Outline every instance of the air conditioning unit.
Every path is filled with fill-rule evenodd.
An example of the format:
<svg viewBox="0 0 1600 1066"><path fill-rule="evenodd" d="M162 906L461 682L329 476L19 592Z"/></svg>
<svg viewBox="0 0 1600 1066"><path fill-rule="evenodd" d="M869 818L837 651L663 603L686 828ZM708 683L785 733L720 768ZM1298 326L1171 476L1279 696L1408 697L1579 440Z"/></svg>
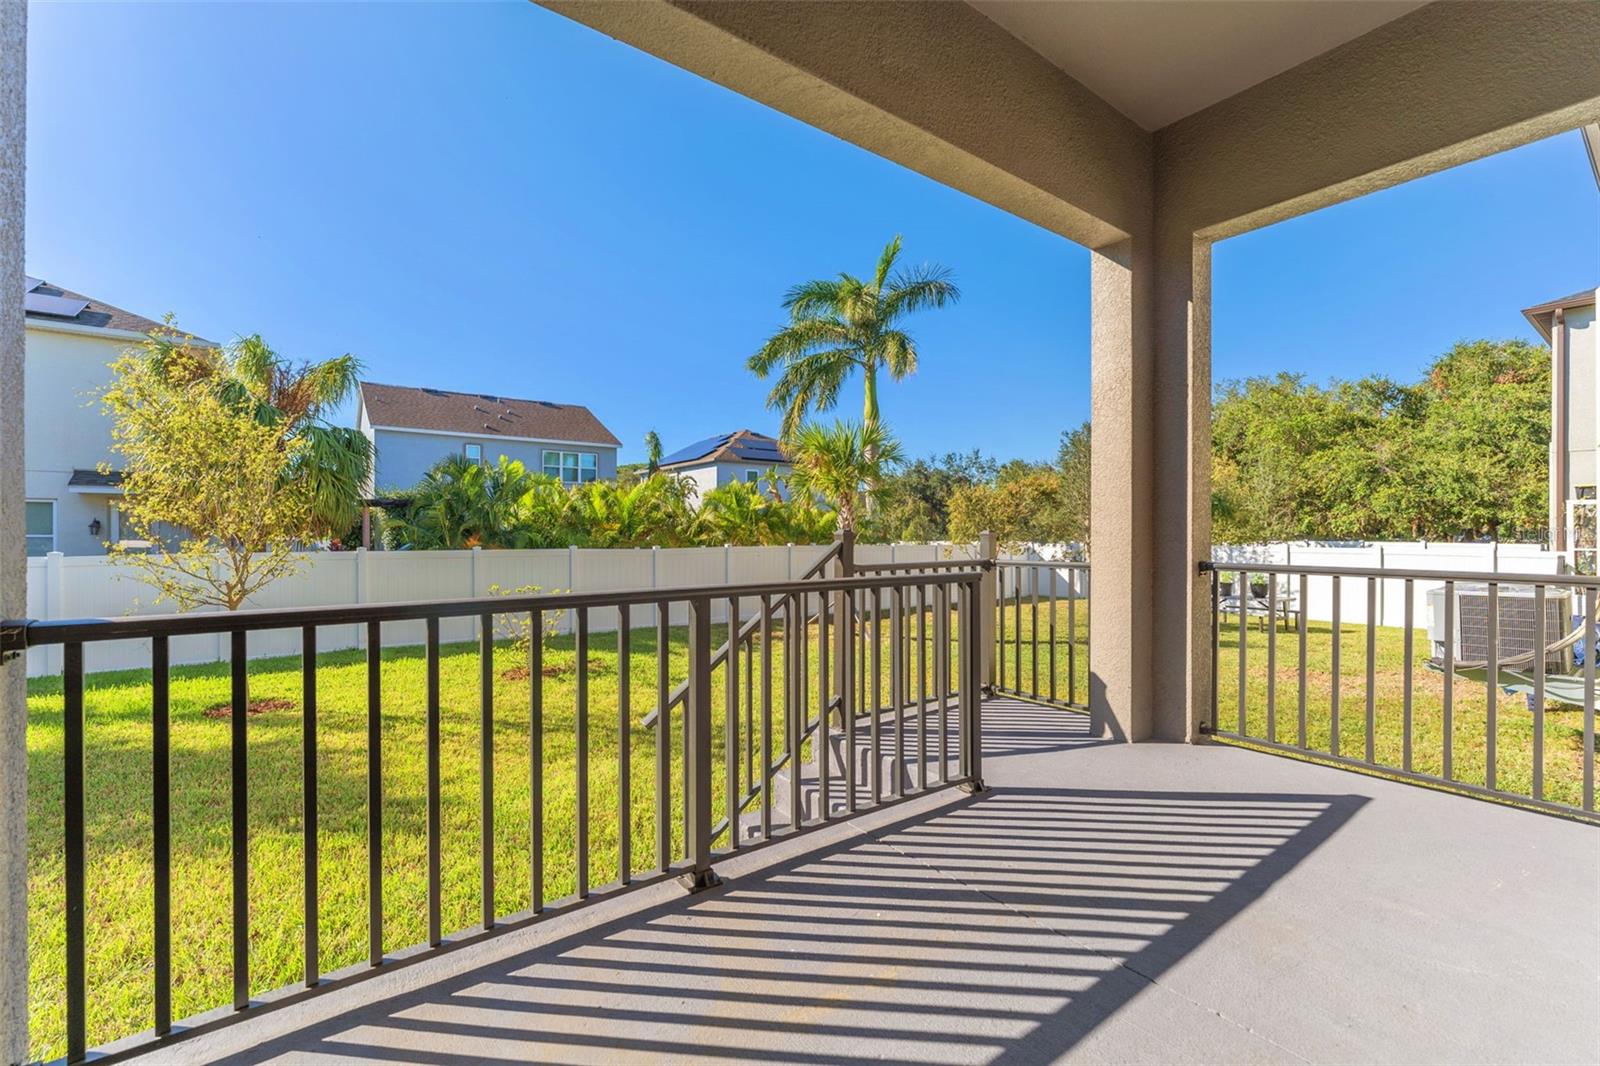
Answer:
<svg viewBox="0 0 1600 1066"><path fill-rule="evenodd" d="M1498 652L1501 661L1533 652L1539 640L1533 585L1500 585L1497 598ZM1456 662L1482 662L1489 660L1489 597L1487 584L1458 584L1455 589L1454 656ZM1543 642L1546 647L1564 638L1574 628L1572 598L1569 589L1546 588L1544 601L1545 625ZM1428 589L1429 633L1435 657L1442 658L1445 652L1444 589L1443 585ZM1567 673L1573 670L1573 657L1570 647L1546 656L1546 671Z"/></svg>

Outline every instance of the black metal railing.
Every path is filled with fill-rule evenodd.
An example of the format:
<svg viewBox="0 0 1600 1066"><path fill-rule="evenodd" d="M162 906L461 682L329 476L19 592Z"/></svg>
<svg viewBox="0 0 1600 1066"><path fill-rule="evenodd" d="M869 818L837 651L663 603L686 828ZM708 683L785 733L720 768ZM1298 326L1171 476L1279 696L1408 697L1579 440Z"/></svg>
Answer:
<svg viewBox="0 0 1600 1066"><path fill-rule="evenodd" d="M638 590L206 614L4 624L5 654L49 644L63 647L66 1033L67 1059L80 1062L88 1053L86 962L91 924L86 910L85 645L134 639L150 641L153 784L153 1029L114 1046L115 1057L221 1023L219 1019L176 1024L172 1016L170 640L194 634L228 634L231 654L230 767L232 1011L247 1011L403 962L386 933L384 889L384 684L380 668L386 625L423 622L426 689L426 944L400 952L407 960L466 940L443 930L441 860L440 621L464 617L478 620L481 930L514 928L596 896L590 850L590 641L594 613L616 611L618 678L617 888L678 876L691 890L714 884L717 841L728 851L795 834L855 812L947 785L981 788L980 702L982 570L963 565L871 568L874 573L809 579L779 584ZM250 970L249 633L300 629L303 710L304 986L261 997ZM318 627L355 624L366 627L367 962L332 977L319 971L317 649ZM529 621L527 736L530 793L527 909L504 915L495 905L495 624L509 615ZM541 622L549 612L571 612L575 661L576 828L570 857L575 893L560 900L548 899L544 830L546 717ZM654 742L654 862L649 870L633 868L630 766L632 637L646 632L645 615L653 612L656 707L648 722ZM673 687L671 609L687 606L685 677ZM684 752L681 812L671 802L674 718ZM722 732L720 820L716 817L713 733ZM726 606L728 641L713 646L713 607ZM713 675L722 667L721 711L713 706ZM141 964L125 959L116 974L138 974ZM758 602L754 618L741 618L742 603ZM740 821L753 806L752 824L742 834Z"/></svg>
<svg viewBox="0 0 1600 1066"><path fill-rule="evenodd" d="M1203 565L1211 587L1212 713L1203 731L1256 746L1594 821L1596 601L1600 579L1580 576L1315 567L1242 562ZM1418 633L1428 642L1429 655L1417 655ZM1280 627L1291 647L1280 654Z"/></svg>
<svg viewBox="0 0 1600 1066"><path fill-rule="evenodd" d="M1087 711L1089 564L1084 562L1023 560L1013 559L996 561L994 691Z"/></svg>

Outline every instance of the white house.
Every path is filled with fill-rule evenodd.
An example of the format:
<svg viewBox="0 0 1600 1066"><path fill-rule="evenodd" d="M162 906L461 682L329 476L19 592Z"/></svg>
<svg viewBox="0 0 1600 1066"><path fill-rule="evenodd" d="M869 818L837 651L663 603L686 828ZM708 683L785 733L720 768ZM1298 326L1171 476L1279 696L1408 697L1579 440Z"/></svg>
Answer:
<svg viewBox="0 0 1600 1066"><path fill-rule="evenodd" d="M697 498L719 486L736 480L765 486L768 472L775 470L780 477L777 488L782 497L788 499L788 488L781 478L793 469L778 439L745 429L696 442L665 457L658 467L664 472L686 478L693 483Z"/></svg>
<svg viewBox="0 0 1600 1066"><path fill-rule="evenodd" d="M476 462L495 464L501 456L522 462L530 471L541 471L570 484L615 479L620 442L587 407L483 394L389 385L365 381L359 383L357 425L373 444L374 462L370 487L378 494L414 487L426 471L446 456L459 455Z"/></svg>
<svg viewBox="0 0 1600 1066"><path fill-rule="evenodd" d="M1551 545L1557 551L1573 550L1576 567L1584 573L1597 573L1597 485L1600 481L1597 451L1600 447L1600 377L1597 368L1596 289L1589 289L1523 310L1524 315L1550 345L1552 362L1551 435L1549 490Z"/></svg>
<svg viewBox="0 0 1600 1066"><path fill-rule="evenodd" d="M69 555L104 554L106 543L121 540L119 473L100 474L99 465L112 463L112 422L101 410L99 396L111 379L110 365L124 350L143 341L151 329L167 329L160 323L29 276L25 297L25 477L27 552L38 557L57 550Z"/></svg>

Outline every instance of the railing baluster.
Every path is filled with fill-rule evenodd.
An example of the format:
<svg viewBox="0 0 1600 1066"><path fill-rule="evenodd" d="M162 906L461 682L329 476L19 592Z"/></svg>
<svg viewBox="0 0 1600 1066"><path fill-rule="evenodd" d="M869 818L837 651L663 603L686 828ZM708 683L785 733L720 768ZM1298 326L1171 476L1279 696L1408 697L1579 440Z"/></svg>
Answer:
<svg viewBox="0 0 1600 1066"><path fill-rule="evenodd" d="M575 610L576 624L575 653L576 687L575 730L576 854L576 894L579 899L587 898L589 891L589 785L588 661L589 613L587 607Z"/></svg>
<svg viewBox="0 0 1600 1066"><path fill-rule="evenodd" d="M968 649L967 668L963 678L963 691L971 694L963 697L963 706L966 710L963 725L963 735L967 738L969 751L968 764L969 788L975 792L982 789L982 743L981 720L982 702L981 657L978 651L981 640L981 626L977 606L981 585L976 580L962 586L962 599L968 606L962 644Z"/></svg>
<svg viewBox="0 0 1600 1066"><path fill-rule="evenodd" d="M631 823L631 607L624 603L618 607L617 636L618 660L618 728L619 732L618 771L618 881L623 885L630 884L632 868Z"/></svg>
<svg viewBox="0 0 1600 1066"><path fill-rule="evenodd" d="M367 795L368 817L368 953L370 966L380 966L383 959L382 845L382 796L381 623L370 620L367 624L367 732L368 766Z"/></svg>
<svg viewBox="0 0 1600 1066"><path fill-rule="evenodd" d="M427 879L428 887L427 918L428 944L437 947L442 941L442 916L441 722L440 673L440 619L430 616L425 623L426 657L426 765Z"/></svg>
<svg viewBox="0 0 1600 1066"><path fill-rule="evenodd" d="M302 678L303 736L302 741L304 882L303 897L304 953L303 978L306 988L320 984L320 949L318 759L317 628L308 624L302 628Z"/></svg>
<svg viewBox="0 0 1600 1066"><path fill-rule="evenodd" d="M1341 613L1341 594L1340 579L1336 574L1332 579L1331 662L1330 739L1330 753L1338 756L1340 748L1339 724L1342 638Z"/></svg>
<svg viewBox="0 0 1600 1066"><path fill-rule="evenodd" d="M1308 630L1308 576L1303 573L1299 577L1297 593L1298 601L1297 617L1298 661L1297 745L1303 748L1307 746L1307 652Z"/></svg>
<svg viewBox="0 0 1600 1066"><path fill-rule="evenodd" d="M485 611L479 620L481 814L481 926L486 930L494 927L496 915L494 808L494 709L493 705L494 667L493 616Z"/></svg>
<svg viewBox="0 0 1600 1066"><path fill-rule="evenodd" d="M819 701L818 724L813 754L816 765L817 789L817 817L823 821L830 820L830 768L829 764L830 740L831 667L830 656L830 594L825 592L819 596L818 621L818 679ZM844 698L841 691L841 707Z"/></svg>
<svg viewBox="0 0 1600 1066"><path fill-rule="evenodd" d="M950 683L949 636L950 607L949 598L949 586L941 584L935 589L935 688L938 719L937 736L939 751L938 779L940 784L948 783L948 707Z"/></svg>
<svg viewBox="0 0 1600 1066"><path fill-rule="evenodd" d="M1022 573L1020 569L1013 568L1011 572L1014 584L1013 607L1013 663L1014 693L1021 695L1023 691L1022 682L1021 634L1022 624Z"/></svg>
<svg viewBox="0 0 1600 1066"><path fill-rule="evenodd" d="M1038 699L1040 694L1039 673L1039 588L1040 567L1029 567L1031 591L1030 614L1030 641L1031 693L1034 699Z"/></svg>
<svg viewBox="0 0 1600 1066"><path fill-rule="evenodd" d="M1442 675L1442 776L1447 780L1453 779L1453 708L1456 616L1454 582L1447 580L1444 584L1443 602L1444 618L1444 661Z"/></svg>
<svg viewBox="0 0 1600 1066"><path fill-rule="evenodd" d="M657 623L656 647L657 659L656 771L655 789L657 866L663 874L671 867L670 786L671 716L667 705L670 675L669 647L670 643L670 603L664 602L656 607Z"/></svg>
<svg viewBox="0 0 1600 1066"><path fill-rule="evenodd" d="M1583 706L1582 801L1584 811L1593 811L1595 807L1595 680L1596 635L1600 632L1594 624L1596 605L1596 590L1591 587L1584 590L1584 702Z"/></svg>
<svg viewBox="0 0 1600 1066"><path fill-rule="evenodd" d="M926 599L927 585L919 583L916 587L917 631L917 693L916 708L918 763L917 786L919 790L927 790L927 735L926 724L928 705L927 680L927 604Z"/></svg>
<svg viewBox="0 0 1600 1066"><path fill-rule="evenodd" d="M1533 721L1532 743L1533 749L1532 784L1533 798L1540 800L1544 799L1544 719L1545 711L1546 659L1545 648L1547 642L1545 612L1546 590L1544 584L1536 584L1534 588L1535 636L1534 688L1532 713Z"/></svg>
<svg viewBox="0 0 1600 1066"><path fill-rule="evenodd" d="M1247 735L1246 705L1247 693L1247 637L1249 582L1248 572L1241 571L1236 574L1236 590L1238 613L1238 632L1237 733L1242 736Z"/></svg>
<svg viewBox="0 0 1600 1066"><path fill-rule="evenodd" d="M869 769L870 790L873 804L881 803L883 797L882 782L882 754L881 733L883 704L882 699L882 673L881 650L882 639L881 610L882 605L881 590L874 588L869 593L872 605L870 635L871 642L870 743L871 763Z"/></svg>
<svg viewBox="0 0 1600 1066"><path fill-rule="evenodd" d="M544 808L543 785L544 772L543 673L543 610L535 609L530 612L529 674L530 679L529 734L530 772L530 903L534 913L542 913L544 901ZM662 728L668 716L662 712L658 716L658 729Z"/></svg>
<svg viewBox="0 0 1600 1066"><path fill-rule="evenodd" d="M906 687L902 650L905 630L904 617L904 599L902 587L897 586L890 590L890 641L894 651L890 678L891 700L894 728L893 748L895 767L889 789L890 795L897 798L903 795L904 767L904 710Z"/></svg>
<svg viewBox="0 0 1600 1066"><path fill-rule="evenodd" d="M738 663L734 654L739 626L739 606L737 597L730 597L727 602L727 613L730 653L726 661L724 673L725 689L724 753L726 777L725 786L725 800L728 824L728 848L736 851L740 846L740 749L739 726Z"/></svg>
<svg viewBox="0 0 1600 1066"><path fill-rule="evenodd" d="M1075 580L1069 588L1068 597L1068 704L1077 705L1076 692L1076 645L1077 641L1076 626L1077 602L1079 590Z"/></svg>
<svg viewBox="0 0 1600 1066"><path fill-rule="evenodd" d="M171 1031L171 844L170 822L171 800L170 756L170 661L169 642L167 636L152 637L152 800L153 855L154 1033L164 1035ZM308 870L314 868L314 828L306 841ZM308 946L315 943L314 922L308 922ZM306 701L307 713L314 724L314 703ZM308 808L314 812L314 794L309 793ZM308 895L308 916L315 898ZM308 892L314 891L314 882L308 878ZM310 743L314 768L314 738ZM314 815L306 824L314 826ZM314 789L314 772L310 779Z"/></svg>
<svg viewBox="0 0 1600 1066"><path fill-rule="evenodd" d="M85 917L86 888L85 833L85 737L83 644L74 642L63 645L64 858L65 902L67 1059L74 1063L86 1057L86 980Z"/></svg>
<svg viewBox="0 0 1600 1066"><path fill-rule="evenodd" d="M245 630L234 630L231 634L231 686L230 753L232 796L232 916L234 1009L241 1010L249 1005L249 906L248 757L247 738L248 700L247 681L248 663Z"/></svg>
<svg viewBox="0 0 1600 1066"><path fill-rule="evenodd" d="M744 674L743 694L744 700L745 779L754 789L756 770L754 703L754 648L753 643L747 641L743 646ZM730 626L730 642L736 640L739 629L739 625ZM762 597L763 602L768 598Z"/></svg>
<svg viewBox="0 0 1600 1066"><path fill-rule="evenodd" d="M1404 581L1403 654L1403 749L1402 753L1403 769L1410 773L1413 767L1414 635L1414 584L1412 578Z"/></svg>
<svg viewBox="0 0 1600 1066"><path fill-rule="evenodd" d="M1049 610L1048 637L1049 641L1048 666L1049 677L1048 688L1049 700L1053 703L1057 701L1058 693L1057 676L1057 609L1058 601L1057 584L1059 577L1059 571L1052 567L1049 572L1048 612ZM1072 571L1068 570L1069 578Z"/></svg>
<svg viewBox="0 0 1600 1066"><path fill-rule="evenodd" d="M1498 638L1499 584L1491 581L1488 586L1488 603L1487 638L1488 668L1486 674L1487 704L1485 749L1486 765L1485 774L1486 786L1491 789L1495 788L1497 776L1496 758L1497 750L1497 715L1499 660Z"/></svg>
<svg viewBox="0 0 1600 1066"><path fill-rule="evenodd" d="M793 714L786 718L786 747L789 771L789 820L792 831L797 831L803 823L801 784L801 757L806 720L805 705L806 686L804 672L801 667L808 655L808 630L804 597L790 596L787 600L787 613L791 620L799 619L789 661L795 666L792 690L795 694ZM770 784L770 769L763 781L764 795Z"/></svg>
<svg viewBox="0 0 1600 1066"><path fill-rule="evenodd" d="M1376 580L1369 576L1366 580L1366 635L1365 654L1366 674L1365 731L1365 760L1369 763L1375 762L1375 694L1376 684L1375 663L1376 657L1375 642L1378 619L1377 614Z"/></svg>
<svg viewBox="0 0 1600 1066"><path fill-rule="evenodd" d="M853 673L858 673L853 655L845 652L857 646L856 631L866 628L856 604L857 592L841 590L839 595L847 600L845 617L848 621L847 629L838 635L843 682L841 686L842 714L845 735L843 772L847 814L853 814L857 811L856 750L856 715L862 703L856 700L857 689Z"/></svg>
<svg viewBox="0 0 1600 1066"><path fill-rule="evenodd" d="M771 722L773 710L773 657L772 652L773 620L773 606L769 598L762 596L760 606L760 637L762 669L761 722L761 778L759 816L760 833L763 840L771 839L771 821L772 803L770 785L772 774L771 746L772 742ZM798 764L791 762L790 771L792 775L799 774Z"/></svg>
<svg viewBox="0 0 1600 1066"><path fill-rule="evenodd" d="M1268 625L1267 644L1266 709L1266 736L1269 742L1276 742L1276 643L1278 606L1277 601L1277 576L1268 572L1265 576L1267 583L1267 609L1266 613Z"/></svg>

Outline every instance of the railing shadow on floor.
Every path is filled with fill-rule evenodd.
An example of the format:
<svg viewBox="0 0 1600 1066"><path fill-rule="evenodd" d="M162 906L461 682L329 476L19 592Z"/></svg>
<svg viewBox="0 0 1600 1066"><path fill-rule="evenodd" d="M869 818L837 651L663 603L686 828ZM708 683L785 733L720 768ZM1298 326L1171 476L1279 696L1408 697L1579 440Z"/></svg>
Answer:
<svg viewBox="0 0 1600 1066"><path fill-rule="evenodd" d="M671 1058L812 1062L865 1058L908 1063L1045 1061L1067 1052L1300 863L1358 813L1366 798L1341 794L998 788L730 880L722 889L656 906L266 1042L233 1061L318 1058L462 1065L491 1059L620 1061Z"/></svg>

